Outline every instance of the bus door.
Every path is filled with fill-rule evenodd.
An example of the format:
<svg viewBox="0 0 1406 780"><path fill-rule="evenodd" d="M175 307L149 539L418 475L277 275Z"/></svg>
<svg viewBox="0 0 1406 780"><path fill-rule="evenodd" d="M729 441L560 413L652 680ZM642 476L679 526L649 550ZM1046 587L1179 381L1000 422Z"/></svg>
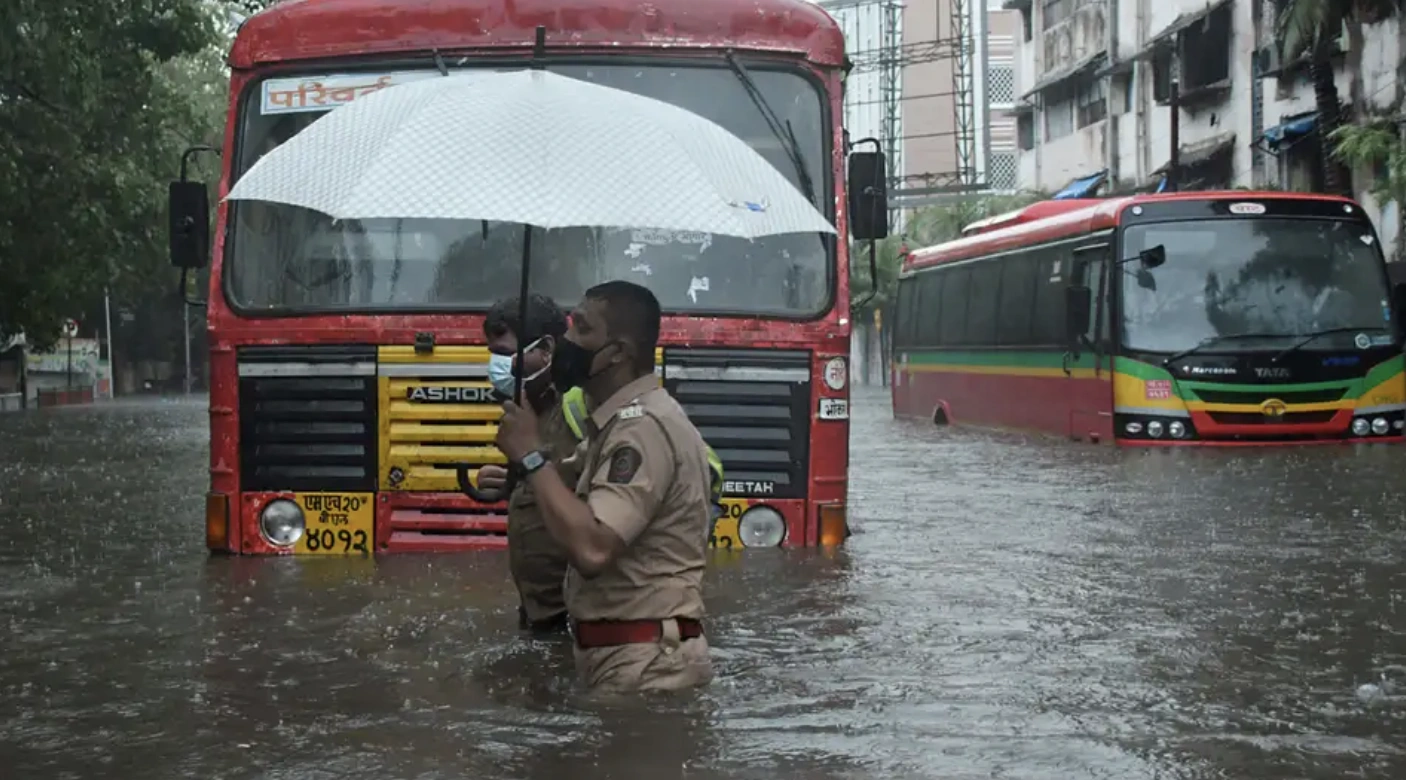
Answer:
<svg viewBox="0 0 1406 780"><path fill-rule="evenodd" d="M1088 287L1092 294L1088 325L1082 338L1069 343L1063 361L1069 406L1069 434L1074 440L1111 441L1113 436L1112 381L1109 329L1109 273L1111 244L1106 242L1078 247L1074 250L1069 285Z"/></svg>

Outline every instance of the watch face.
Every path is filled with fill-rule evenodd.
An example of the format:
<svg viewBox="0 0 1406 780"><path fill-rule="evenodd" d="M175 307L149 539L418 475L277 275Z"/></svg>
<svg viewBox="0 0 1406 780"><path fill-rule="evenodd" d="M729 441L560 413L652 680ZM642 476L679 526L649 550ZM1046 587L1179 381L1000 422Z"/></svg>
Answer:
<svg viewBox="0 0 1406 780"><path fill-rule="evenodd" d="M526 469L534 469L538 468L544 464L545 460L541 452L533 451L523 457L522 464Z"/></svg>

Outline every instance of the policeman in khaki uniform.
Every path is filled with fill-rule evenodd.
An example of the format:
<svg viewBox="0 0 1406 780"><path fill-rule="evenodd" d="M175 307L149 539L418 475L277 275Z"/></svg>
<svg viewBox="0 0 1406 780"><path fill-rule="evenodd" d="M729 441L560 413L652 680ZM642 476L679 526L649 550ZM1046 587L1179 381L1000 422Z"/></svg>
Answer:
<svg viewBox="0 0 1406 780"><path fill-rule="evenodd" d="M559 391L579 386L597 405L588 418L586 437L572 458L580 470L579 480L563 475L545 453L536 416L512 402L506 403L496 443L532 486L549 532L564 546L570 563L565 588L579 673L592 689L614 691L681 689L709 684L713 676L704 629L701 584L706 562L711 480L708 448L680 406L660 386L652 371L660 324L659 302L645 287L616 280L590 288L573 314L568 332L553 349L550 374Z"/></svg>
<svg viewBox="0 0 1406 780"><path fill-rule="evenodd" d="M523 354L529 377L526 383L532 408L536 413L546 456L556 463L564 478L574 480L578 474L572 455L589 427L590 403L579 386L558 394L546 372L552 346L567 332L566 314L548 297L535 294L528 296L527 325L519 324L519 304L516 298L501 300L488 311L483 327L489 353L489 379L494 389L505 398L512 398L517 375L515 358L520 337L528 342ZM549 533L530 485L518 481L508 499L508 549L510 573L519 595L519 627L539 637L567 631L564 582L568 566L566 551ZM507 470L492 465L481 469L477 486L490 490L502 490ZM717 515L724 476L721 463L710 447L708 453L712 479L712 501Z"/></svg>

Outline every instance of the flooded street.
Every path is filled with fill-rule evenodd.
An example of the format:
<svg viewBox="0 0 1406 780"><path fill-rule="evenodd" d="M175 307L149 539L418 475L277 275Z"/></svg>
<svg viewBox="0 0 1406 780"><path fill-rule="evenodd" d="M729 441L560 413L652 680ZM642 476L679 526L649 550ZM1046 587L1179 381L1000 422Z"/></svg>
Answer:
<svg viewBox="0 0 1406 780"><path fill-rule="evenodd" d="M718 680L702 695L606 704L577 692L565 645L520 639L505 555L407 556L368 560L210 559L204 549L202 519L208 448L205 401L148 401L0 416L0 770L6 778L772 778L1406 778L1406 450L1392 446L1145 452L934 429L892 419L882 390L856 393L850 514L858 532L840 552L758 550L714 561L707 590Z"/></svg>

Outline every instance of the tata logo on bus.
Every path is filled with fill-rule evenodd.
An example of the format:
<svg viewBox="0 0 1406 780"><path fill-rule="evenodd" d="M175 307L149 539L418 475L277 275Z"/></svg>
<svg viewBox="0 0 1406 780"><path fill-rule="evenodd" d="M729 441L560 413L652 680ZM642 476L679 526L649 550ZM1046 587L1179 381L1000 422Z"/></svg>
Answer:
<svg viewBox="0 0 1406 780"><path fill-rule="evenodd" d="M455 403L488 403L494 400L492 389L477 387L456 387L428 385L424 386L412 386L407 391L407 400L423 403L442 403L446 404Z"/></svg>
<svg viewBox="0 0 1406 780"><path fill-rule="evenodd" d="M1257 378L1266 379L1285 379L1290 378L1291 374L1288 368L1282 367L1256 367L1253 369Z"/></svg>
<svg viewBox="0 0 1406 780"><path fill-rule="evenodd" d="M727 494L739 495L771 495L775 493L775 482L769 481L724 480L723 492Z"/></svg>

